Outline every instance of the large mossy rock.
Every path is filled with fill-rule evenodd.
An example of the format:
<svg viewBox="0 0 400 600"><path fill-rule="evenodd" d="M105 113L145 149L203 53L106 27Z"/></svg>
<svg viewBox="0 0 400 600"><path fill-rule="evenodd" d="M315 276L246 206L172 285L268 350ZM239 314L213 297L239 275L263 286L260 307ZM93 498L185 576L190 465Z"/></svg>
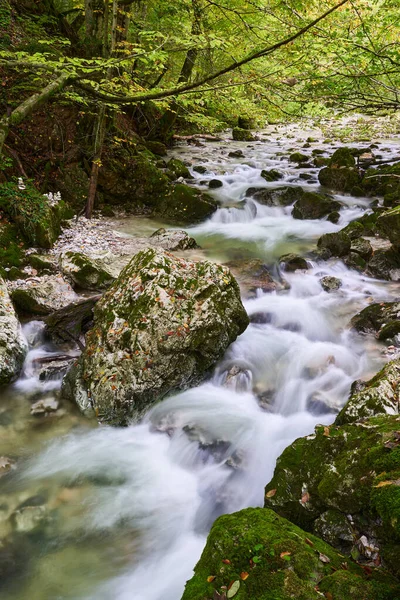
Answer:
<svg viewBox="0 0 400 600"><path fill-rule="evenodd" d="M60 268L64 275L70 279L77 288L89 290L98 290L107 289L115 281L115 277L105 269L101 261L78 252L68 251L60 256Z"/></svg>
<svg viewBox="0 0 400 600"><path fill-rule="evenodd" d="M67 375L63 386L64 395L75 400L83 412L93 415L93 408L100 421L116 424L126 423L129 419L141 417L151 405L170 392L198 384L229 346L248 325L248 318L241 302L238 284L227 268L208 262L191 262L180 259L161 250L149 249L136 254L95 308L95 324L87 336L86 347L77 365Z"/></svg>
<svg viewBox="0 0 400 600"><path fill-rule="evenodd" d="M324 234L318 239L317 245L324 258L329 258L332 256L336 257L340 257L344 256L350 252L351 246L351 240L349 236L342 231L337 232Z"/></svg>
<svg viewBox="0 0 400 600"><path fill-rule="evenodd" d="M319 219L334 211L340 210L341 204L338 202L327 196L313 192L306 192L296 201L291 215L296 219Z"/></svg>
<svg viewBox="0 0 400 600"><path fill-rule="evenodd" d="M4 281L0 277L0 386L11 381L18 375L23 363L27 349L27 345L22 333L20 325L16 315Z"/></svg>
<svg viewBox="0 0 400 600"><path fill-rule="evenodd" d="M283 452L277 462L273 478L266 488L265 507L271 508L300 526L321 536L343 552L371 565L383 564L398 577L400 573L400 416L385 416L371 418L363 422L328 427L318 426L314 434L297 440Z"/></svg>
<svg viewBox="0 0 400 600"><path fill-rule="evenodd" d="M13 289L11 293L12 300L18 312L22 314L45 315L51 314L55 311L60 309L77 300L77 296L70 285L61 276L43 276L45 277L29 279L23 282Z"/></svg>
<svg viewBox="0 0 400 600"><path fill-rule="evenodd" d="M374 252L368 263L368 273L377 278L392 281L400 281L400 250L396 248L391 247L386 249L382 248L374 251Z"/></svg>
<svg viewBox="0 0 400 600"><path fill-rule="evenodd" d="M377 168L369 168L366 172L362 181L362 186L367 194L383 196L385 199L385 205L392 205L392 202L395 203L396 199L400 199L400 161L391 165L380 166Z"/></svg>
<svg viewBox="0 0 400 600"><path fill-rule="evenodd" d="M217 201L207 194L203 193L196 189L183 184L178 184L170 186L164 197L159 200L155 207L153 214L165 220L178 224L194 224L203 221L212 215L217 209L219 205Z"/></svg>
<svg viewBox="0 0 400 600"><path fill-rule="evenodd" d="M380 229L384 232L390 241L396 248L400 248L400 206L386 212L385 212L378 217L377 224Z"/></svg>
<svg viewBox="0 0 400 600"><path fill-rule="evenodd" d="M46 197L41 194L28 181L24 189L20 189L16 183L11 182L0 185L0 212L2 212L7 216L9 220L15 224L26 243L44 248L51 248L61 232L61 223L67 212L66 206L63 201L55 202L50 202Z"/></svg>
<svg viewBox="0 0 400 600"><path fill-rule="evenodd" d="M356 168L355 160L352 151L348 148L344 147L336 150L329 161L329 165L321 170L318 177L321 185L330 189L338 191L349 192L361 183L361 178Z"/></svg>
<svg viewBox="0 0 400 600"><path fill-rule="evenodd" d="M252 187L247 189L246 193L246 197L251 197L261 204L269 206L289 206L301 198L305 192L301 186L283 186L282 187L272 188L260 188Z"/></svg>
<svg viewBox="0 0 400 600"><path fill-rule="evenodd" d="M376 303L368 306L354 316L350 322L350 326L357 331L361 333L375 333L380 340L384 340L389 339L400 333L400 302L392 302L388 303Z"/></svg>
<svg viewBox="0 0 400 600"><path fill-rule="evenodd" d="M324 597L340 600L391 600L400 596L400 587L394 578L378 570L365 572L355 561L347 560L326 543L279 516L273 511L260 508L249 508L239 512L219 517L214 524L208 537L206 546L195 568L193 577L187 582L182 600L224 600L232 598L239 600L319 600Z"/></svg>
<svg viewBox="0 0 400 600"><path fill-rule="evenodd" d="M245 141L250 142L255 141L255 138L251 132L247 129L246 129L239 127L234 127L232 131L232 139L236 141Z"/></svg>
<svg viewBox="0 0 400 600"><path fill-rule="evenodd" d="M173 178L177 179L181 177L187 179L191 179L192 177L187 167L184 162L176 158L173 158L168 161L167 166L168 170L171 174Z"/></svg>
<svg viewBox="0 0 400 600"><path fill-rule="evenodd" d="M400 360L398 359L389 363L376 375L366 383L362 385L362 390L352 394L346 404L340 412L336 419L335 423L339 425L359 421L363 419L382 414L399 414L400 405L399 388L398 384L400 380Z"/></svg>

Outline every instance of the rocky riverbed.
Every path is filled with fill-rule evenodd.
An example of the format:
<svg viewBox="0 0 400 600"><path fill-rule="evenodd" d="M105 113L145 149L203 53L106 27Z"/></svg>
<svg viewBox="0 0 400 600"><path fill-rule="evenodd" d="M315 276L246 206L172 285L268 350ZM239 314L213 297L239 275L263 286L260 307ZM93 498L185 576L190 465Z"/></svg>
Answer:
<svg viewBox="0 0 400 600"><path fill-rule="evenodd" d="M177 144L165 168L214 199L212 216L182 231L160 220L125 214L112 218L64 219L62 232L51 248L30 248L19 272L7 270L0 305L8 333L0 341L0 374L3 384L0 411L0 552L1 592L6 600L41 600L46 597L118 599L158 600L183 598L258 598L266 587L281 596L349 598L357 592L365 600L398 597L398 359L400 353L398 215L400 185L398 177L398 134L387 132L384 139L347 144L321 139L321 132L291 125L270 127L250 143L229 140ZM184 587L206 543L205 550L184 593ZM126 425L122 427L98 426L98 422Z"/></svg>

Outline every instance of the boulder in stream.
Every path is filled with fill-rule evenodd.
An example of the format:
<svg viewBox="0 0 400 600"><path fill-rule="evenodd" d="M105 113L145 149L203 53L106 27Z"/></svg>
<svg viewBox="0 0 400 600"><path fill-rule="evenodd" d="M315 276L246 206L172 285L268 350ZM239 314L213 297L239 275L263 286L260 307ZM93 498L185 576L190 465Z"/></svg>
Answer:
<svg viewBox="0 0 400 600"><path fill-rule="evenodd" d="M151 242L164 249L171 251L193 249L199 247L194 238L190 237L184 230L178 230L161 228L157 230L150 236Z"/></svg>
<svg viewBox="0 0 400 600"><path fill-rule="evenodd" d="M325 258L330 258L331 256L340 257L347 255L350 251L351 245L351 241L349 237L346 233L341 231L337 232L324 234L319 238L317 244L320 251Z"/></svg>
<svg viewBox="0 0 400 600"><path fill-rule="evenodd" d="M385 212L378 217L377 224L386 234L391 243L397 248L400 248L400 205L390 210Z"/></svg>
<svg viewBox="0 0 400 600"><path fill-rule="evenodd" d="M292 253L288 253L290 254L283 255L279 258L279 262L283 267L284 271L291 272L298 270L307 270L309 267L307 262L305 258L299 255Z"/></svg>
<svg viewBox="0 0 400 600"><path fill-rule="evenodd" d="M281 186L283 187L271 188L263 188L251 187L246 190L246 197L251 197L261 204L269 206L290 206L300 198L304 193L303 187L298 186Z"/></svg>
<svg viewBox="0 0 400 600"><path fill-rule="evenodd" d="M357 331L361 333L375 333L380 340L386 340L400 333L400 302L389 302L387 303L375 303L368 306L354 316L350 322L350 326Z"/></svg>
<svg viewBox="0 0 400 600"><path fill-rule="evenodd" d="M388 599L397 597L400 593L400 585L395 578L383 572L365 572L361 566L351 560L344 562L344 557L325 542L306 532L271 510L259 508L248 508L239 512L219 517L212 527L202 554L194 570L194 574L186 585L182 600L224 600L235 598L243 600L319 600L324 597L346 600L356 597L365 600Z"/></svg>
<svg viewBox="0 0 400 600"><path fill-rule="evenodd" d="M70 285L61 276L44 276L40 278L31 278L23 282L19 281L17 286L15 286L11 293L11 297L16 307L17 311L24 314L47 315L64 307L77 300L77 296Z"/></svg>
<svg viewBox="0 0 400 600"><path fill-rule="evenodd" d="M241 128L242 127L234 127L232 131L232 139L236 141L255 141L256 138L253 135L249 130Z"/></svg>
<svg viewBox="0 0 400 600"><path fill-rule="evenodd" d="M96 414L100 421L115 424L124 424L133 419L139 419L151 405L167 394L199 383L223 354L228 346L248 326L248 318L241 301L238 284L227 268L207 261L201 262L185 261L161 250L149 249L136 254L95 307L94 327L88 332L85 349L76 365L68 372L63 384L63 395L74 400L85 414Z"/></svg>
<svg viewBox="0 0 400 600"><path fill-rule="evenodd" d="M340 210L341 204L330 197L314 192L304 192L294 205L292 215L296 219L320 219L332 212Z"/></svg>
<svg viewBox="0 0 400 600"><path fill-rule="evenodd" d="M319 280L321 285L324 290L325 291L329 293L332 292L339 290L342 285L342 281L338 278L331 276L324 276Z"/></svg>
<svg viewBox="0 0 400 600"><path fill-rule="evenodd" d="M22 366L27 350L27 344L21 330L21 327L16 315L6 286L3 280L0 277L0 385L6 384L16 378Z"/></svg>

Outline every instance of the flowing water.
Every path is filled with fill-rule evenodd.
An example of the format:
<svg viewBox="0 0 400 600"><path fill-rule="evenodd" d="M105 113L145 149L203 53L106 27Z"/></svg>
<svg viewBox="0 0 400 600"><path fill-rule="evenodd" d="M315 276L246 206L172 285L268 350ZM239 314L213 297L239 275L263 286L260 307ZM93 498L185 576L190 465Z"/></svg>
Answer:
<svg viewBox="0 0 400 600"><path fill-rule="evenodd" d="M374 374L385 360L377 340L352 334L347 327L350 317L370 302L392 299L396 292L393 284L372 280L351 270L338 260L316 262L309 254L309 271L281 274L276 259L285 252L309 253L322 233L336 231L368 210L370 200L337 195L344 205L337 226L325 220L301 221L291 218L291 208L266 208L244 194L252 186L274 187L259 176L262 168L277 167L285 173L278 185L300 185L318 190L315 168L297 169L277 153L288 153L293 141L269 130L266 140L248 145L222 142L197 148L178 147L173 154L209 169L205 176L193 171L194 183L204 190L209 180L217 176L225 184L214 193L222 205L210 220L190 230L203 249L193 253L220 261L260 258L285 282L276 293L258 293L244 303L253 323L228 350L209 382L169 398L152 408L143 423L123 429L99 427L80 416L71 406L64 406L51 416L38 418L30 415L31 402L57 395L62 376L56 374L47 382L40 381L38 365L42 357L61 350L43 343L40 322L29 323L24 330L31 347L21 379L3 392L0 413L0 454L18 460L18 466L0 480L0 591L3 600L178 600L201 552L212 522L220 514L263 504L264 486L271 478L277 457L295 438L311 433L317 423L330 424L347 398L352 381ZM135 218L119 223L120 231L134 235L151 233L156 227L154 221ZM334 293L324 292L318 280L326 274L341 278L342 287ZM227 151L242 148L244 159L227 158ZM396 145L383 143L385 158L396 152ZM304 173L311 177L307 182L299 176ZM302 135L294 129L289 134Z"/></svg>

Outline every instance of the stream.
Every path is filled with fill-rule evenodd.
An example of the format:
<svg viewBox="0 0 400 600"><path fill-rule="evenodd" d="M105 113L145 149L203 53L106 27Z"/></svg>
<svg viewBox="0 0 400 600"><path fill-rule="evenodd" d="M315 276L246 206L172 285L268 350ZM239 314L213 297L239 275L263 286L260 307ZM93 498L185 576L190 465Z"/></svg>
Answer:
<svg viewBox="0 0 400 600"><path fill-rule="evenodd" d="M246 143L220 141L191 147L181 143L171 155L208 169L204 175L192 170L195 185L206 191L209 180L219 178L224 185L212 192L222 205L209 220L188 230L202 248L186 254L223 262L258 258L268 265L274 278L283 282L276 292L258 294L243 301L252 322L246 331L231 345L210 379L198 387L170 397L151 409L141 424L119 429L97 425L85 419L74 407L65 406L52 417L40 418L30 415L31 401L56 396L61 384L61 374L41 382L36 359L61 350L43 341L41 334L43 326L38 320L23 325L30 348L20 380L1 392L0 423L0 454L18 460L18 467L0 481L0 578L7 573L0 586L2 600L179 600L204 546L210 526L218 515L264 504L264 487L272 477L277 456L296 438L312 433L317 423L330 424L348 396L353 380L371 377L388 359L381 344L371 336L360 336L347 329L350 318L369 303L395 299L397 284L374 280L347 268L340 260L316 261L310 254L322 233L337 231L369 209L371 199L336 195L343 204L337 225L325 220L294 220L291 215L292 207L264 207L245 194L248 188L299 184L311 191L320 190L315 167L298 168L286 159L291 149L298 150L312 132L293 125L266 129L260 142ZM121 234L146 236L163 224L150 219L131 217L116 224ZM283 274L276 259L291 251L307 257L309 270ZM379 153L387 160L398 152L398 139L378 140ZM327 275L338 277L343 283L337 291L326 293L318 280ZM267 183L259 174L264 168L278 168L285 176L279 182ZM339 144L312 143L310 149L323 147L328 157ZM242 149L244 158L228 157L228 151ZM238 367L236 376L226 377L231 367ZM9 543L2 545L1 539L8 535ZM368 143L352 145L366 148Z"/></svg>

